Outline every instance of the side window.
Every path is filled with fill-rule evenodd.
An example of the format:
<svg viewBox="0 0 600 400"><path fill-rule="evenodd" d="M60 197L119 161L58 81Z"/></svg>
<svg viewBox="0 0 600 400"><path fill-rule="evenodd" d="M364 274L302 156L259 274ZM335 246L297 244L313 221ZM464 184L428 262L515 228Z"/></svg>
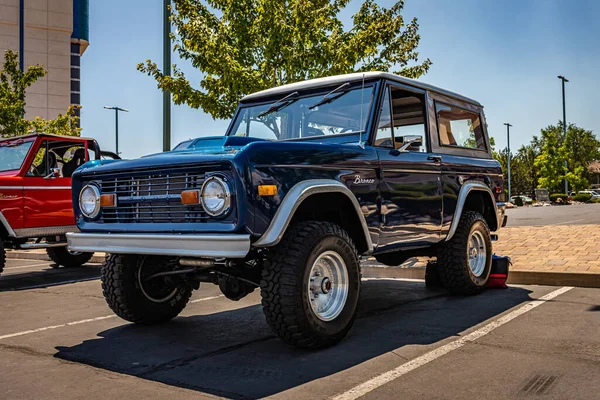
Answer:
<svg viewBox="0 0 600 400"><path fill-rule="evenodd" d="M392 87L385 93L374 145L380 147L386 147L398 149L409 141L416 141L406 151L427 152L426 141L424 96L419 94L408 91L396 87Z"/></svg>
<svg viewBox="0 0 600 400"><path fill-rule="evenodd" d="M33 161L26 175L26 176L37 177L44 177L48 175L52 169L58 167L57 157L53 152L48 150L48 141L43 141L33 160Z"/></svg>
<svg viewBox="0 0 600 400"><path fill-rule="evenodd" d="M391 107L390 100L389 91L386 87L386 91L381 111L374 145L380 147L387 147L392 148L394 147L393 140L392 128L391 119Z"/></svg>
<svg viewBox="0 0 600 400"><path fill-rule="evenodd" d="M407 141L419 138L421 143L410 146L407 150L412 151L423 152L427 151L426 141L424 96L420 94L415 93L398 88L392 87L391 94L392 99L393 121L395 144L395 148L401 148Z"/></svg>
<svg viewBox="0 0 600 400"><path fill-rule="evenodd" d="M84 142L66 142L52 141L49 146L49 152L55 154L58 160L58 164L57 168L59 168L61 177L70 178L75 170L89 159L89 155L86 151Z"/></svg>
<svg viewBox="0 0 600 400"><path fill-rule="evenodd" d="M439 139L442 146L452 146L470 148L474 149L487 150L480 117L477 113L472 112L459 108L436 102L436 109L438 124Z"/></svg>

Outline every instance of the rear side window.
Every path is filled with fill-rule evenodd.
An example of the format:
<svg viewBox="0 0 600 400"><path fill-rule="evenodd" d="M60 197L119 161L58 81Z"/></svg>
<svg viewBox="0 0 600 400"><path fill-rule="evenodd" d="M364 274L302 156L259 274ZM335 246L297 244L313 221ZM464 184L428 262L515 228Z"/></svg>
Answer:
<svg viewBox="0 0 600 400"><path fill-rule="evenodd" d="M485 138L479 114L456 107L436 102L436 108L440 145L445 146L451 146L483 150L487 150Z"/></svg>

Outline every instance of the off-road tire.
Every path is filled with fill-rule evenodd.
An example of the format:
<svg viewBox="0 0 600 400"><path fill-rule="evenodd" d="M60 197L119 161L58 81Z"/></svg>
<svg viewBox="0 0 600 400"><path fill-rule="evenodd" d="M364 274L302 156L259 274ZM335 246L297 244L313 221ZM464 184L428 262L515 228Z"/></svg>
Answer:
<svg viewBox="0 0 600 400"><path fill-rule="evenodd" d="M467 211L462 214L457 230L451 239L440 246L437 259L439 275L442 285L452 293L458 295L473 295L478 293L485 287L491 271L492 257L492 245L489 228L484 218L480 213L472 211ZM467 254L468 244L471 233L475 229L480 230L483 235L486 247L486 263L482 273L478 278L474 275L469 267Z"/></svg>
<svg viewBox="0 0 600 400"><path fill-rule="evenodd" d="M279 244L268 252L262 273L261 292L263 311L270 328L285 342L298 347L314 349L328 347L340 341L349 331L356 317L360 292L360 264L356 248L350 236L338 225L328 222L306 221L291 226ZM345 263L348 277L348 296L340 314L330 321L324 321L318 318L311 308L307 294L310 271L315 260L326 251L334 251L340 255Z"/></svg>
<svg viewBox="0 0 600 400"><path fill-rule="evenodd" d="M107 256L101 271L102 290L106 301L115 314L123 319L134 323L151 325L166 322L176 317L186 306L191 296L193 289L187 285L179 285L175 294L169 301L159 303L149 300L139 287L138 273L142 256L132 255L118 255L114 254Z"/></svg>
<svg viewBox="0 0 600 400"><path fill-rule="evenodd" d="M49 258L57 265L61 265L67 267L79 267L87 263L92 257L94 253L90 253L84 252L75 254L71 254L66 247L57 247L47 248L46 251Z"/></svg>
<svg viewBox="0 0 600 400"><path fill-rule="evenodd" d="M2 239L0 239L0 273L1 275L5 266L6 260L6 253Z"/></svg>

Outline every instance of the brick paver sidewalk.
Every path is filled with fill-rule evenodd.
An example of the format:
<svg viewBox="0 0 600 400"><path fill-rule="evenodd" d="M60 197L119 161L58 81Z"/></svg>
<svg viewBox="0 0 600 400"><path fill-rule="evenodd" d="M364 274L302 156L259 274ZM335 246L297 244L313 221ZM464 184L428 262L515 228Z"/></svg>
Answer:
<svg viewBox="0 0 600 400"><path fill-rule="evenodd" d="M600 225L561 225L559 226L506 227L498 230L499 240L494 242L493 249L496 254L510 256L513 264L511 270L524 270L571 272L581 272L600 273Z"/></svg>

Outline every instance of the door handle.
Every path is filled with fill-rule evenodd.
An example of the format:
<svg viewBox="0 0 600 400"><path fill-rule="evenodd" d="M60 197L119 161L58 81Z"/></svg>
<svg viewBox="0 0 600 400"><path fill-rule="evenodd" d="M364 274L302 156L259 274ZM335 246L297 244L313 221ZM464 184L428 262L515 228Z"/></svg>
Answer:
<svg viewBox="0 0 600 400"><path fill-rule="evenodd" d="M430 156L426 159L432 161L433 161L437 163L441 163L442 159L442 158L443 157L435 155L437 156Z"/></svg>

